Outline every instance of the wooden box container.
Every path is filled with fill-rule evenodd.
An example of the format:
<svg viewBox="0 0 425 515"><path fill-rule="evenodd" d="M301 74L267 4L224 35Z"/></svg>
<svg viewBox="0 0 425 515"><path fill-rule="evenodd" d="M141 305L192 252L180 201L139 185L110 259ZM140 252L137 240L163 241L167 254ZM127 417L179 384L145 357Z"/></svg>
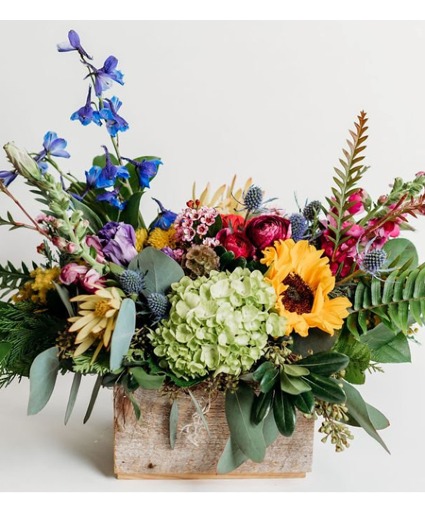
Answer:
<svg viewBox="0 0 425 515"><path fill-rule="evenodd" d="M179 395L179 416L177 437L174 449L171 449L169 439L169 417L171 406L170 400L165 396L160 396L157 391L137 390L134 395L141 408L141 420L137 422L131 403L120 386L114 391L114 425L115 431L114 464L115 474L118 479L185 479L260 478L301 478L311 471L313 444L314 420L299 416L296 430L291 438L280 436L267 450L266 458L262 463L246 462L230 474L217 474L216 467L227 441L229 434L224 411L224 395L219 395L210 404L206 416L210 432L210 437L205 428L196 417L196 411L189 395Z"/></svg>

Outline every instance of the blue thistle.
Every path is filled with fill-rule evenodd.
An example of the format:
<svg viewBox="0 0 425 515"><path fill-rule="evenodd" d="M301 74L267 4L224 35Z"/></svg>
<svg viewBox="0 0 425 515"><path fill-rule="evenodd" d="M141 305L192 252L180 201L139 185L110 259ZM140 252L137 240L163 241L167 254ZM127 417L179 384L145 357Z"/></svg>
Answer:
<svg viewBox="0 0 425 515"><path fill-rule="evenodd" d="M155 320L158 321L162 319L167 315L169 308L170 304L168 298L162 293L155 292L147 295L147 303L150 310L154 316Z"/></svg>
<svg viewBox="0 0 425 515"><path fill-rule="evenodd" d="M296 242L303 239L308 227L308 222L306 218L300 213L295 213L290 216L289 219L291 223L291 227L292 233L291 238Z"/></svg>
<svg viewBox="0 0 425 515"><path fill-rule="evenodd" d="M382 249L373 249L365 254L362 260L361 269L370 274L374 275L380 272L387 258L386 252Z"/></svg>
<svg viewBox="0 0 425 515"><path fill-rule="evenodd" d="M259 186L252 185L249 188L243 198L243 204L246 210L250 212L255 212L260 210L263 203L263 198L264 194Z"/></svg>
<svg viewBox="0 0 425 515"><path fill-rule="evenodd" d="M315 219L320 212L322 206L320 201L316 200L315 200L306 205L302 213L307 220L312 221Z"/></svg>
<svg viewBox="0 0 425 515"><path fill-rule="evenodd" d="M125 293L130 294L140 294L145 287L145 274L137 270L125 270L119 277L119 281Z"/></svg>

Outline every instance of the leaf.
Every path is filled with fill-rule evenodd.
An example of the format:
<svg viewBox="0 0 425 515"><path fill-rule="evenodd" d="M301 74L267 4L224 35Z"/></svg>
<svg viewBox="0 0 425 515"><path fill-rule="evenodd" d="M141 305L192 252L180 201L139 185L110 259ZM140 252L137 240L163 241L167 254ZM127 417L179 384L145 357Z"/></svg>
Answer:
<svg viewBox="0 0 425 515"><path fill-rule="evenodd" d="M141 388L149 390L157 390L161 388L163 384L165 379L165 375L151 375L146 372L143 368L139 367L133 367L129 369L131 374Z"/></svg>
<svg viewBox="0 0 425 515"><path fill-rule="evenodd" d="M152 247L147 247L132 260L129 265L129 269L134 270L140 270L148 273L145 276L146 291L150 293L155 292L165 293L173 283L177 282L184 276L184 272L178 263L164 253Z"/></svg>
<svg viewBox="0 0 425 515"><path fill-rule="evenodd" d="M345 395L344 391L336 380L332 378L326 378L312 373L308 377L303 378L311 387L312 391L315 397L326 402L337 404L343 404L345 401Z"/></svg>
<svg viewBox="0 0 425 515"><path fill-rule="evenodd" d="M217 469L217 474L226 474L231 472L236 469L246 461L249 459L240 449L232 438L231 435L228 440L221 456L218 462Z"/></svg>
<svg viewBox="0 0 425 515"><path fill-rule="evenodd" d="M340 338L334 348L337 351L341 352L349 357L350 361L345 371L344 377L348 382L356 384L363 384L365 381L365 372L369 365L371 358L371 353L369 347L357 340L349 333L344 338Z"/></svg>
<svg viewBox="0 0 425 515"><path fill-rule="evenodd" d="M101 220L95 212L87 205L74 197L72 197L72 203L75 209L79 210L83 213L84 217L89 223L89 228L92 233L97 233L104 225Z"/></svg>
<svg viewBox="0 0 425 515"><path fill-rule="evenodd" d="M133 226L133 228L138 229L141 224L139 223L140 215L140 202L143 195L143 191L138 191L129 197L125 209L121 213L120 217L120 221Z"/></svg>
<svg viewBox="0 0 425 515"><path fill-rule="evenodd" d="M54 389L59 368L59 363L56 347L51 347L38 355L34 360L31 366L30 373L30 394L27 415L34 415L41 411L48 402Z"/></svg>
<svg viewBox="0 0 425 515"><path fill-rule="evenodd" d="M64 424L66 425L68 422L73 410L78 393L81 381L82 375L81 373L75 373L74 376L71 388L68 402L65 415Z"/></svg>
<svg viewBox="0 0 425 515"><path fill-rule="evenodd" d="M259 424L266 417L270 410L272 404L273 398L273 390L266 393L260 393L255 399L253 405L252 416L252 420L254 424Z"/></svg>
<svg viewBox="0 0 425 515"><path fill-rule="evenodd" d="M173 402L170 412L169 423L169 429L170 445L171 449L174 449L177 435L178 419L179 411L177 398Z"/></svg>
<svg viewBox="0 0 425 515"><path fill-rule="evenodd" d="M329 351L335 343L337 335L332 336L316 328L310 329L307 337L301 337L295 333L293 336L294 343L293 344L293 352L302 356L305 357L312 353L317 353L327 351Z"/></svg>
<svg viewBox="0 0 425 515"><path fill-rule="evenodd" d="M273 387L279 375L279 371L277 368L273 368L271 369L270 369L265 372L263 377L260 382L260 388L261 392L266 393L270 391Z"/></svg>
<svg viewBox="0 0 425 515"><path fill-rule="evenodd" d="M387 447L375 428L372 422L365 402L359 392L351 385L345 381L343 381L343 387L346 394L346 405L349 415L373 438L389 453L390 453Z"/></svg>
<svg viewBox="0 0 425 515"><path fill-rule="evenodd" d="M277 386L275 393L275 399L273 405L273 410L274 418L276 425L278 429L281 434L288 437L292 435L295 429L296 419L295 407L292 403L290 398L287 394L283 392Z"/></svg>
<svg viewBox="0 0 425 515"><path fill-rule="evenodd" d="M300 377L308 375L310 373L308 369L304 367L298 365L290 364L292 365L284 364L283 369L286 373L288 375L292 377Z"/></svg>
<svg viewBox="0 0 425 515"><path fill-rule="evenodd" d="M188 390L189 394L197 412L203 424L206 429L209 436L211 436L211 435L208 424L202 409L193 394L190 390Z"/></svg>
<svg viewBox="0 0 425 515"><path fill-rule="evenodd" d="M264 375L267 371L274 370L275 366L269 361L264 361L253 373L253 379L258 382L260 382L264 376Z"/></svg>
<svg viewBox="0 0 425 515"><path fill-rule="evenodd" d="M134 332L136 324L136 308L133 300L127 298L122 301L121 307L116 322L114 331L112 335L110 351L110 369L113 371L119 369L121 366L123 358L128 352Z"/></svg>
<svg viewBox="0 0 425 515"><path fill-rule="evenodd" d="M55 288L70 317L76 316L72 305L70 301L69 293L67 289L57 283L54 283Z"/></svg>
<svg viewBox="0 0 425 515"><path fill-rule="evenodd" d="M395 334L382 323L365 334L361 336L360 340L363 344L367 345L371 353L371 359L380 363L402 363L411 362L411 357L409 345L407 337L401 332Z"/></svg>
<svg viewBox="0 0 425 515"><path fill-rule="evenodd" d="M386 262L389 269L394 267L401 268L406 264L409 263L409 269L415 269L418 265L418 254L414 244L410 240L403 238L395 238L387 241L383 247L383 249L387 254L387 258Z"/></svg>
<svg viewBox="0 0 425 515"><path fill-rule="evenodd" d="M83 422L84 424L89 420L93 410L100 388L102 384L102 376L99 375L96 380L91 396L89 403Z"/></svg>
<svg viewBox="0 0 425 515"><path fill-rule="evenodd" d="M308 414L314 413L313 412L315 404L315 399L312 391L308 391L299 394L292 399L296 408L303 413Z"/></svg>
<svg viewBox="0 0 425 515"><path fill-rule="evenodd" d="M325 376L329 376L347 367L350 359L345 355L337 352L332 351L328 352L323 352L317 353L302 359L297 362L297 365L304 367L318 375Z"/></svg>
<svg viewBox="0 0 425 515"><path fill-rule="evenodd" d="M373 425L376 430L381 430L385 429L390 426L390 422L379 410L367 403L365 403L369 417ZM357 427L361 427L359 423L350 416L349 415L349 419L346 423L349 425Z"/></svg>
<svg viewBox="0 0 425 515"><path fill-rule="evenodd" d="M271 409L265 418L263 424L263 433L265 441L267 447L271 445L275 441L279 434L279 430L276 424L274 416L273 410Z"/></svg>
<svg viewBox="0 0 425 515"><path fill-rule="evenodd" d="M135 397L131 391L127 388L125 388L126 395L129 399L132 405L136 419L137 419L138 422L141 418L141 412L140 407Z"/></svg>
<svg viewBox="0 0 425 515"><path fill-rule="evenodd" d="M301 379L297 377L291 377L285 373L284 369L282 369L280 375L280 386L281 390L292 395L296 395L311 390L311 387L307 384Z"/></svg>
<svg viewBox="0 0 425 515"><path fill-rule="evenodd" d="M251 413L255 395L251 388L243 383L240 383L237 391L234 394L227 390L225 405L225 410L231 436L238 447L248 458L257 463L261 462L265 457L266 446L263 434L261 424L257 425L253 424L251 420Z"/></svg>

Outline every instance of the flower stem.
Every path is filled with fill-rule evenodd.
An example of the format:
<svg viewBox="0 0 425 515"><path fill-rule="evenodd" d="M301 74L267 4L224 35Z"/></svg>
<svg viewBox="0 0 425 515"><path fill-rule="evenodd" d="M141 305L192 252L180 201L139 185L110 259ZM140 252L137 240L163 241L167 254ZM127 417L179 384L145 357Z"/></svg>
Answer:
<svg viewBox="0 0 425 515"><path fill-rule="evenodd" d="M55 161L48 157L46 157L46 161L54 167L61 177L67 180L71 183L74 184L78 184L79 180L72 175L73 174L68 173L64 173L59 167Z"/></svg>
<svg viewBox="0 0 425 515"><path fill-rule="evenodd" d="M355 271L344 278L335 283L335 287L338 287L349 282L353 279L359 275L360 275L363 273L359 270L357 270Z"/></svg>

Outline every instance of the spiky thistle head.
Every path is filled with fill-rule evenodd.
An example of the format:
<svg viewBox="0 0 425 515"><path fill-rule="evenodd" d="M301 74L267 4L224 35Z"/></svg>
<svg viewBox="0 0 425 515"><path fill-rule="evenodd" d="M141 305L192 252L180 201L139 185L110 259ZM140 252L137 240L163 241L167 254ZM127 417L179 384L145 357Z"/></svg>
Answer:
<svg viewBox="0 0 425 515"><path fill-rule="evenodd" d="M303 211L303 215L307 220L312 221L317 217L320 212L322 205L320 201L316 200L314 200L306 205Z"/></svg>
<svg viewBox="0 0 425 515"><path fill-rule="evenodd" d="M382 249L374 249L365 253L361 263L361 269L368 273L373 275L379 273L383 268L383 266L387 258L387 253Z"/></svg>
<svg viewBox="0 0 425 515"><path fill-rule="evenodd" d="M164 294L157 292L153 292L147 296L147 301L148 307L155 319L158 321L164 318L168 312L170 304L169 300Z"/></svg>
<svg viewBox="0 0 425 515"><path fill-rule="evenodd" d="M259 186L253 185L248 188L248 189L243 198L243 205L246 210L250 212L255 212L260 210L262 206L264 194L262 189Z"/></svg>
<svg viewBox="0 0 425 515"><path fill-rule="evenodd" d="M143 290L145 286L145 274L138 270L125 270L119 277L120 283L125 293L130 294L140 294Z"/></svg>
<svg viewBox="0 0 425 515"><path fill-rule="evenodd" d="M295 213L290 215L289 219L291 223L291 235L292 239L296 242L303 239L308 227L308 222L306 218L300 213Z"/></svg>

